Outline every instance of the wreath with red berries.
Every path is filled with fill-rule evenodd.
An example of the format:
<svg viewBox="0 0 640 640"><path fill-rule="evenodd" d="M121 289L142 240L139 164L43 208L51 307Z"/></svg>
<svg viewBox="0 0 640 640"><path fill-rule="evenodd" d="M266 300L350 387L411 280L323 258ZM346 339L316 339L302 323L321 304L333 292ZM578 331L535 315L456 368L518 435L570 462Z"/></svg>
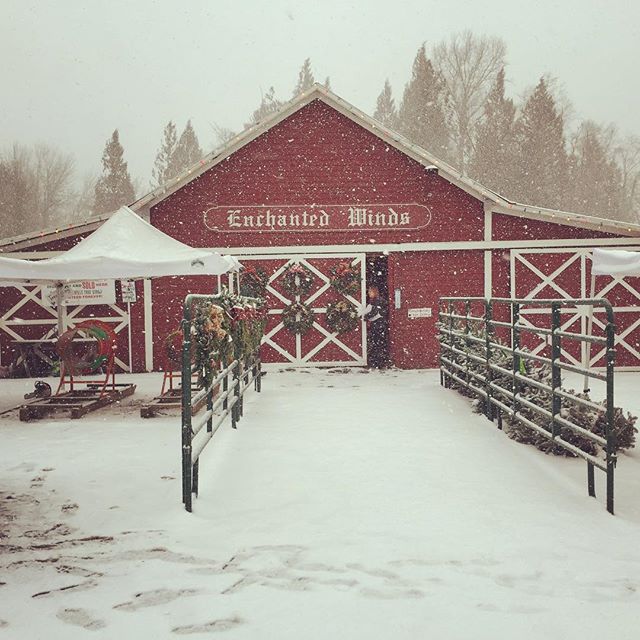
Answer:
<svg viewBox="0 0 640 640"><path fill-rule="evenodd" d="M306 267L299 263L292 263L286 267L281 282L282 289L290 295L294 297L300 297L305 296L311 291L315 279L312 272Z"/></svg>
<svg viewBox="0 0 640 640"><path fill-rule="evenodd" d="M358 327L360 320L356 307L348 300L344 299L332 302L327 305L326 318L327 325L331 331L340 334L347 333L353 331Z"/></svg>
<svg viewBox="0 0 640 640"><path fill-rule="evenodd" d="M264 298L269 280L269 277L264 269L260 267L256 267L249 265L243 269L240 275L240 294L246 296L256 298Z"/></svg>
<svg viewBox="0 0 640 640"><path fill-rule="evenodd" d="M311 328L314 321L314 314L311 308L305 304L300 302L295 302L285 307L282 313L282 321L285 328L293 334L305 335Z"/></svg>
<svg viewBox="0 0 640 640"><path fill-rule="evenodd" d="M347 261L343 261L330 270L330 286L343 295L348 295L353 296L359 293L361 281L361 277L359 268Z"/></svg>

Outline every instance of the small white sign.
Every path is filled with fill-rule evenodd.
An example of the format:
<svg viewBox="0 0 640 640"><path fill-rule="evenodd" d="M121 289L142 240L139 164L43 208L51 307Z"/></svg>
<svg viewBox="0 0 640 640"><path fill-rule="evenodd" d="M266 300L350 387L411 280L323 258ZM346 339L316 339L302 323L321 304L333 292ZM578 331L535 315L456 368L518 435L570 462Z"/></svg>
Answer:
<svg viewBox="0 0 640 640"><path fill-rule="evenodd" d="M136 290L135 285L135 281L131 280L120 280L121 289L122 303L135 303L137 300Z"/></svg>
<svg viewBox="0 0 640 640"><path fill-rule="evenodd" d="M409 319L428 318L432 317L432 308L411 308L407 310Z"/></svg>
<svg viewBox="0 0 640 640"><path fill-rule="evenodd" d="M88 280L64 285L63 290L63 306L114 304L116 300L115 287L115 281L111 280ZM54 308L57 302L56 287L47 285L42 288L42 297L43 303Z"/></svg>

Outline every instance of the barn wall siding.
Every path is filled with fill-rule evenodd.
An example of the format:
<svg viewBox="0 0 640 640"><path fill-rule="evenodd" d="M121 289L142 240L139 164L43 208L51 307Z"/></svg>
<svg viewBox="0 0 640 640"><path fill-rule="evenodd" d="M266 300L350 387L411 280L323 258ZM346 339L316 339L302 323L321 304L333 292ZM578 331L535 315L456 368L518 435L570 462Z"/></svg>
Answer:
<svg viewBox="0 0 640 640"><path fill-rule="evenodd" d="M213 247L240 247L367 244L373 246L386 243L445 241L453 239L469 241L483 239L484 217L482 203L385 143L371 133L319 101L315 101L255 140L153 208L151 212L152 223L165 232L191 245ZM243 206L252 205L349 205L358 204L419 203L431 209L431 222L419 231L392 231L388 229L369 231L266 232L257 230L244 233L211 232L203 223L203 213L213 205Z"/></svg>
<svg viewBox="0 0 640 640"><path fill-rule="evenodd" d="M546 240L568 241L591 239L596 247L599 239L620 237L575 226L494 213L491 218L491 238L485 237L485 216L483 203L393 147L324 102L314 100L151 208L150 222L169 235L192 246L235 249L252 248L257 256L264 247L299 247L298 253L304 256L306 246L327 247L327 252L346 251L353 245L370 247L369 255L381 255L381 245L440 242L526 241L543 247ZM410 251L388 254L391 359L394 365L402 368L437 367L438 347L436 339L437 300L441 295L482 296L485 290L484 252L470 247L464 250ZM286 231L254 228L231 233L222 225L216 230L205 224L205 213L213 207L296 206L298 211L315 207L334 205L346 210L349 206L408 205L413 203L429 210L428 222L416 229L398 228L312 230L307 227ZM178 326L186 293L211 293L218 282L213 278L161 278L151 281L153 368L163 367L166 336ZM142 281L137 284L138 301L131 305L134 371L145 371L145 303ZM511 296L511 250L507 248L491 250L491 292L496 297ZM49 236L21 251L64 251L75 245L87 232L51 241ZM0 316L21 297L14 288L0 288ZM636 304L630 292L618 286L610 292L613 304ZM0 351L4 363L10 356L10 338L0 330ZM46 312L31 304L22 311L25 319L46 317ZM431 309L432 318L409 319L409 309ZM538 260L542 266L552 268L562 250ZM640 352L640 327L628 335L628 342ZM640 360L628 351L621 355L621 363L640 365ZM525 289L536 278L524 274L518 284ZM43 327L29 327L24 335L37 338ZM401 291L401 309L394 309L394 289ZM627 327L635 320L629 313L620 326ZM559 280L569 289L569 271ZM339 355L332 345L325 353Z"/></svg>
<svg viewBox="0 0 640 640"><path fill-rule="evenodd" d="M484 253L480 251L441 251L437 252L413 252L390 257L392 265L390 283L390 350L393 363L400 368L422 368L437 367L439 347L436 337L438 301L441 296L482 296L484 287ZM415 308L431 308L432 318L409 319L409 310ZM401 309L394 309L394 291L398 287L401 291Z"/></svg>

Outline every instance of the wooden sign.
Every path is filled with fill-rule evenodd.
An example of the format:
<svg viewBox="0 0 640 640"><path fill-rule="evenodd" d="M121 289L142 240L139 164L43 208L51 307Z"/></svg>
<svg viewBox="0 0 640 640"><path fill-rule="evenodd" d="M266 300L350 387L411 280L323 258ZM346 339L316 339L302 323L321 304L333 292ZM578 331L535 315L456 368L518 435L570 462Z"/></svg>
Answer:
<svg viewBox="0 0 640 640"><path fill-rule="evenodd" d="M136 292L135 281L131 280L120 280L121 289L122 303L135 303L137 300L137 296Z"/></svg>
<svg viewBox="0 0 640 640"><path fill-rule="evenodd" d="M115 282L112 280L88 280L74 283L65 284L63 288L63 302L64 306L85 305L116 304ZM56 287L47 285L42 287L42 300L45 305L55 307L56 305Z"/></svg>
<svg viewBox="0 0 640 640"><path fill-rule="evenodd" d="M432 317L432 308L411 308L407 310L409 319L428 318Z"/></svg>
<svg viewBox="0 0 640 640"><path fill-rule="evenodd" d="M204 212L204 223L207 228L213 231L226 233L259 231L263 232L291 232L298 233L321 232L376 231L398 231L417 230L428 226L431 220L431 210L425 205L415 203L393 204L370 204L330 205L254 205L250 206L212 205Z"/></svg>

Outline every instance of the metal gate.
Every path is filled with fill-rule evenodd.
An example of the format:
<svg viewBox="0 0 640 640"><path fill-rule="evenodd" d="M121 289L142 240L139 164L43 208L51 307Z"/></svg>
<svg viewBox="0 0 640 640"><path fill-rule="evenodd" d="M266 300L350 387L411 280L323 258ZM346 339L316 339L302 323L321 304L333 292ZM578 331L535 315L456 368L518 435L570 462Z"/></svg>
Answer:
<svg viewBox="0 0 640 640"><path fill-rule="evenodd" d="M291 366L320 366L325 365L348 366L361 366L366 364L366 324L362 319L355 331L339 335L326 326L327 305L332 301L345 298L359 309L366 303L366 254L347 254L262 255L238 256L241 262L264 270L268 277L266 296L269 308L269 320L263 341L262 354L263 362L285 363ZM295 300L281 288L282 278L288 266L296 263L302 265L313 274L314 283L308 294L301 296L299 301L310 307L314 315L312 328L303 335L294 335L285 328L282 319L283 310ZM346 295L338 292L331 285L331 269L345 261L359 269L361 280L358 294Z"/></svg>

